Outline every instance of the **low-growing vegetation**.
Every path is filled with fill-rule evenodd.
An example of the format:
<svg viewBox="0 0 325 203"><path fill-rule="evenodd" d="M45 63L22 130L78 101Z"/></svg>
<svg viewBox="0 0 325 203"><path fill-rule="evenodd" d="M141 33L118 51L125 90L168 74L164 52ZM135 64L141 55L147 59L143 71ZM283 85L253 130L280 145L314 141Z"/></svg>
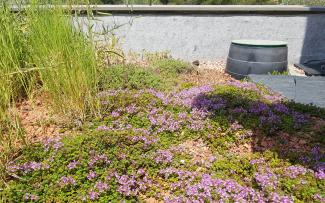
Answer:
<svg viewBox="0 0 325 203"><path fill-rule="evenodd" d="M85 201L112 202L126 200L131 202L148 201L152 198L167 202L210 202L214 201L267 202L323 202L324 195L323 141L319 139L322 135L324 129L312 130L313 117L325 114L322 109L318 109L314 115L305 114L281 101L280 97L270 94L266 90L248 82L233 82L222 85L208 85L183 89L168 93L146 88L140 89L127 88L123 89L108 89L97 94L101 102L102 111L106 114L101 118L87 120L79 134L46 139L39 143L26 147L15 160L7 164L6 170L8 174L7 185L2 194L10 202L28 201L71 202Z"/></svg>
<svg viewBox="0 0 325 203"><path fill-rule="evenodd" d="M204 76L190 64L171 58L164 54L147 54L143 63L123 61L118 63L105 63L101 52L103 47L99 50L95 40L71 25L71 15L60 10L39 10L33 7L25 13L12 13L4 8L0 15L1 24L8 32L0 30L1 52L4 57L0 58L0 71L2 78L0 82L1 114L0 177L0 198L2 202L210 202L325 202L324 138L325 130L325 110L311 105L297 104L286 99L262 86L246 81L230 80L216 83L211 78L212 70L207 79L201 78L200 85L196 79ZM60 132L38 137L20 123L19 106L39 96L44 103L36 102L35 106L45 105L54 114L64 118L63 125L56 124ZM44 126L53 125L54 121L32 121ZM46 27L56 30L52 35ZM216 72L215 78L225 74ZM123 54L115 53L121 58Z"/></svg>

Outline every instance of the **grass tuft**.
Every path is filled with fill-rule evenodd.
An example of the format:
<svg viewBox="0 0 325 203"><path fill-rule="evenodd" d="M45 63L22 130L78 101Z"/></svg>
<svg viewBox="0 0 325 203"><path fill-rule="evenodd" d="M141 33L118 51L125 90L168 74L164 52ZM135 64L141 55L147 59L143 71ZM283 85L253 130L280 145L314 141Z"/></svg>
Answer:
<svg viewBox="0 0 325 203"><path fill-rule="evenodd" d="M57 8L42 10L36 7L29 10L27 16L30 22L28 42L30 49L30 55L29 59L32 64L39 69L39 74L44 88L50 95L54 107L63 113L73 117L82 119L90 111L94 112L93 101L93 96L97 89L97 70L96 53L91 39L87 39L79 29L73 26L72 16L68 15L61 9Z"/></svg>

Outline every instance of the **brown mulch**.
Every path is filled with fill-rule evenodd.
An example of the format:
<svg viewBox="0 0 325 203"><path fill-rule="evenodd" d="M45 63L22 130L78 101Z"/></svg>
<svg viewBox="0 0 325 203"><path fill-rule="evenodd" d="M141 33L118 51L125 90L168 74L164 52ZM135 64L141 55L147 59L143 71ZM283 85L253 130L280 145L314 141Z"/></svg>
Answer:
<svg viewBox="0 0 325 203"><path fill-rule="evenodd" d="M192 156L191 163L201 166L209 167L214 158L213 154L211 150L207 144L201 139L197 139L199 140L188 140L176 146L176 148L189 155L190 155L191 158Z"/></svg>
<svg viewBox="0 0 325 203"><path fill-rule="evenodd" d="M215 69L208 69L198 68L194 71L193 71L190 73L182 76L181 79L182 80L189 83L193 83L197 85L216 84L226 83L227 82L235 80L229 76L231 75L229 75L223 71L222 71Z"/></svg>
<svg viewBox="0 0 325 203"><path fill-rule="evenodd" d="M229 149L230 152L236 154L252 154L254 150L253 149L253 144L251 142L247 142L245 143L241 143L234 146Z"/></svg>
<svg viewBox="0 0 325 203"><path fill-rule="evenodd" d="M52 114L50 110L44 101L44 95L38 97L33 100L27 100L20 103L17 106L16 114L19 116L21 126L24 130L26 138L30 142L36 142L49 137L56 137L66 133L61 125L64 123L63 119L54 114Z"/></svg>
<svg viewBox="0 0 325 203"><path fill-rule="evenodd" d="M323 133L325 129L325 120L318 118L312 118L311 132L296 132L296 134L291 134L284 132L279 132L273 135L265 136L265 134L257 131L253 132L251 139L246 141L242 143L238 143L230 148L230 152L237 154L251 154L255 152L260 152L268 150L273 150L281 152L311 153L312 148L316 145L321 145L317 139L317 135L319 135Z"/></svg>
<svg viewBox="0 0 325 203"><path fill-rule="evenodd" d="M313 121L312 130L316 131L320 131L325 129L325 119L322 119L313 117L312 119Z"/></svg>
<svg viewBox="0 0 325 203"><path fill-rule="evenodd" d="M146 200L143 200L147 203L162 203L163 201L158 200L154 198L146 198L144 197L142 198Z"/></svg>

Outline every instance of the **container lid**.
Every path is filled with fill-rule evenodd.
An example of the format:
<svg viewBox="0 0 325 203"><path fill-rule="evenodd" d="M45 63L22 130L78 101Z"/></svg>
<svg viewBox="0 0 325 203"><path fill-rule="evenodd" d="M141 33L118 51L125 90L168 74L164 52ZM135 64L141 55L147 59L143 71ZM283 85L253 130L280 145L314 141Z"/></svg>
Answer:
<svg viewBox="0 0 325 203"><path fill-rule="evenodd" d="M233 40L232 43L233 44L244 46L262 47L285 47L287 46L287 42L281 41L262 40Z"/></svg>

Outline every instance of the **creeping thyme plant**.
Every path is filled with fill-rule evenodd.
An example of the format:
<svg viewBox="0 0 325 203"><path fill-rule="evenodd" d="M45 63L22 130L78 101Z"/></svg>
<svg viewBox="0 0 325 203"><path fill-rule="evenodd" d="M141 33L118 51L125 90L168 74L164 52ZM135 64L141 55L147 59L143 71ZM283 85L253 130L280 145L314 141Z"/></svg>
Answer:
<svg viewBox="0 0 325 203"><path fill-rule="evenodd" d="M19 156L7 166L8 178L7 185L1 193L3 200L11 202L103 202L137 202L155 200L165 202L324 202L325 181L324 160L324 129L312 130L314 120L324 118L324 110L309 106L305 107L285 101L279 96L262 87L249 82L232 81L223 84L196 86L188 83L186 88L176 88L172 91L159 91L144 84L141 89L128 88L122 89L107 88L97 94L104 116L87 121L78 135L50 138L24 149ZM291 142L309 139L301 145Z"/></svg>

